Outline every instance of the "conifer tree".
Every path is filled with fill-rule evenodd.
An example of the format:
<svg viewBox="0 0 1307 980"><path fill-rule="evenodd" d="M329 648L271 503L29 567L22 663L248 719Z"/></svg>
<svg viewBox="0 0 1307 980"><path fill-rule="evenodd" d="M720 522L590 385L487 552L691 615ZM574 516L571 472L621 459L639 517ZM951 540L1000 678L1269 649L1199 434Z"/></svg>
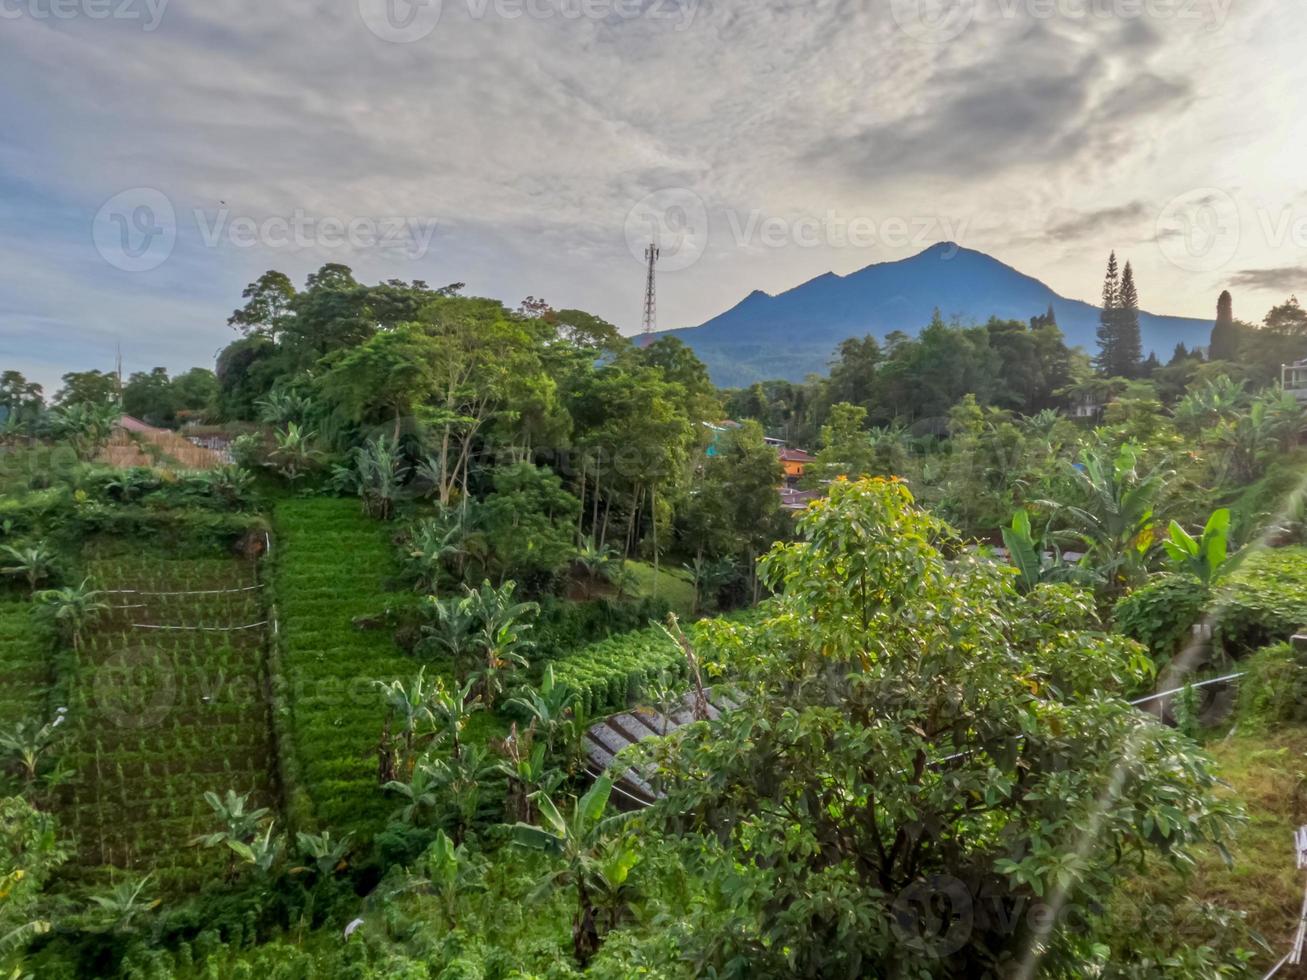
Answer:
<svg viewBox="0 0 1307 980"><path fill-rule="evenodd" d="M1116 326L1119 303L1120 280L1116 256L1114 250L1109 258L1103 289L1100 318L1100 326L1097 332L1099 354L1095 361L1095 365L1101 374L1112 376L1117 362L1116 343L1117 333Z"/></svg>
<svg viewBox="0 0 1307 980"><path fill-rule="evenodd" d="M1232 297L1229 291L1223 291L1219 297L1217 317L1211 336L1209 351L1209 360L1237 360L1239 343L1239 330L1234 319Z"/></svg>
<svg viewBox="0 0 1307 980"><path fill-rule="evenodd" d="M1124 377L1132 377L1138 375L1142 358L1142 345L1139 318L1139 301L1131 263L1127 261L1122 274L1118 299L1117 324L1115 347L1119 365L1112 373Z"/></svg>

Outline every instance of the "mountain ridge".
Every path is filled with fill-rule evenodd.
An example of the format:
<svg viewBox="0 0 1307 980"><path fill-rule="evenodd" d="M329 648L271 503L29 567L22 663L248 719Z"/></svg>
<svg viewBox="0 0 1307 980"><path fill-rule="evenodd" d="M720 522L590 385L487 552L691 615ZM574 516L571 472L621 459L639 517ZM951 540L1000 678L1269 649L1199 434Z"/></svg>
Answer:
<svg viewBox="0 0 1307 980"><path fill-rule="evenodd" d="M676 336L698 352L718 386L737 387L772 378L799 381L811 373L824 373L838 343L850 337L871 334L880 338L896 329L913 336L929 322L936 308L947 319L983 324L992 316L1026 321L1052 307L1069 345L1094 353L1100 308L1083 301L1063 297L1045 283L987 254L949 242L939 242L912 256L868 265L845 275L829 271L776 294L756 288L730 308L699 325L660 332L659 336ZM1206 346L1213 322L1140 311L1144 355L1154 351L1161 360L1168 360L1176 344Z"/></svg>

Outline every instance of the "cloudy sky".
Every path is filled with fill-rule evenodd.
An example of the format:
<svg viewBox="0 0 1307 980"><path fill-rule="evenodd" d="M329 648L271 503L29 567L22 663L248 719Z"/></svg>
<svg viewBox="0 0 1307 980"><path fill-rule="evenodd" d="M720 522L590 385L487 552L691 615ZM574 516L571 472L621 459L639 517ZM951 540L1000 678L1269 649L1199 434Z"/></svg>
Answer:
<svg viewBox="0 0 1307 980"><path fill-rule="evenodd" d="M1209 317L1221 287L1236 291L1236 314L1252 320L1296 288L1307 292L1307 57L1307 7L1281 0L442 0L0 0L0 369L16 367L53 389L64 370L111 366L118 343L128 370L207 364L233 335L225 322L246 284L271 267L300 280L327 260L350 263L360 278L467 282L468 290L516 304L528 294L598 313L631 333L640 327L643 242L656 233L663 245L659 326L696 325L758 288L777 293L830 269L842 274L950 239L990 253L1074 298L1095 299L1109 248L1134 260L1146 309Z"/></svg>

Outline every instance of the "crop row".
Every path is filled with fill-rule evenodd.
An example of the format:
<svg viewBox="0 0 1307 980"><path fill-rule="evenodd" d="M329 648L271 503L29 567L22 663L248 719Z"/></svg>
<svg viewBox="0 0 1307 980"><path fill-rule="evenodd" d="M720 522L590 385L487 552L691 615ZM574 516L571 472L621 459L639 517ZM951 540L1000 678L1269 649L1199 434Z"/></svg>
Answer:
<svg viewBox="0 0 1307 980"><path fill-rule="evenodd" d="M580 709L586 716L624 709L661 678L683 677L686 669L684 654L675 642L661 629L651 628L611 637L553 662L556 681L569 686L578 696Z"/></svg>
<svg viewBox="0 0 1307 980"><path fill-rule="evenodd" d="M341 833L354 830L366 835L381 828L394 805L376 786L376 756L384 712L372 680L410 676L416 667L395 648L389 628L359 629L353 620L383 614L387 608L414 601L411 595L386 591L386 582L398 572L389 527L362 516L355 500L317 498L283 501L275 511L274 581L280 629L274 650L282 675L279 690L290 711L290 726L279 733L285 781L292 787L292 804L300 821L312 819Z"/></svg>
<svg viewBox="0 0 1307 980"><path fill-rule="evenodd" d="M260 806L274 799L262 646L268 631L213 632L134 629L132 623L160 622L172 625L236 625L266 619L261 590L238 593L154 596L112 591L108 598L115 607L98 620L78 652L64 656L69 668L64 764L75 773L75 780L61 790L61 819L76 834L82 866L111 865L159 871L162 880L175 880L212 860L189 852L189 838L211 829L212 814L203 798L204 791L253 791ZM248 561L209 558L173 560L114 558L89 562L100 588L170 591L236 588L251 585L255 569Z"/></svg>
<svg viewBox="0 0 1307 980"><path fill-rule="evenodd" d="M23 720L42 718L47 707L45 703L51 675L51 637L47 626L32 615L32 605L26 601L0 602L0 728L6 728Z"/></svg>

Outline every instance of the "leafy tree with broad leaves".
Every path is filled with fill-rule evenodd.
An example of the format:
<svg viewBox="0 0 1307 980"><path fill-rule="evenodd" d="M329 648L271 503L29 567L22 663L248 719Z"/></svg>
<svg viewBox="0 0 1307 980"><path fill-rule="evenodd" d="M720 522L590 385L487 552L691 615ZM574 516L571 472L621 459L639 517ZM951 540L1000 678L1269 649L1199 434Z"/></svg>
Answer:
<svg viewBox="0 0 1307 980"><path fill-rule="evenodd" d="M1252 550L1246 550L1233 556L1229 555L1229 543L1231 516L1229 509L1222 508L1213 512L1199 537L1190 534L1176 521L1171 522L1168 531L1169 537L1163 541L1163 546L1176 571L1192 575L1210 587L1219 578L1232 573Z"/></svg>
<svg viewBox="0 0 1307 980"><path fill-rule="evenodd" d="M91 581L88 577L79 584L37 592L33 598L39 610L49 615L64 636L72 645L74 651L80 651L83 634L109 607L102 597L104 593L92 587Z"/></svg>
<svg viewBox="0 0 1307 980"><path fill-rule="evenodd" d="M67 441L81 461L91 461L109 441L121 417L121 411L116 403L77 402L57 409L51 415L52 429L56 436Z"/></svg>
<svg viewBox="0 0 1307 980"><path fill-rule="evenodd" d="M601 947L604 935L619 922L628 901L630 874L641 858L631 834L623 829L631 813L607 813L612 787L611 779L604 774L574 805L566 817L545 793L536 797L542 824L538 826L518 822L513 829L516 844L552 855L560 865L540 882L534 894L540 896L561 887L573 888L576 898L572 932L574 955L579 965L585 967Z"/></svg>
<svg viewBox="0 0 1307 980"><path fill-rule="evenodd" d="M66 373L62 377L63 386L54 398L56 407L65 408L76 405L115 406L119 400L119 378L114 372L89 370L87 371Z"/></svg>
<svg viewBox="0 0 1307 980"><path fill-rule="evenodd" d="M23 547L5 546L0 547L8 563L0 568L0 573L11 576L24 578L27 582L30 593L34 595L38 584L54 574L58 556L43 542Z"/></svg>
<svg viewBox="0 0 1307 980"><path fill-rule="evenodd" d="M0 797L0 975L7 977L23 977L21 965L24 951L31 940L50 931L53 925L40 908L42 890L57 869L69 856L66 847L58 841L53 817L36 809L21 797Z"/></svg>
<svg viewBox="0 0 1307 980"><path fill-rule="evenodd" d="M1073 504L1047 500L1040 503L1063 518L1062 537L1083 547L1090 564L1105 583L1110 594L1117 595L1126 585L1140 581L1146 572L1145 558L1154 544L1155 504L1173 474L1163 464L1141 471L1138 446L1126 442L1114 455L1105 448L1092 448L1083 452L1080 463L1068 464L1069 490Z"/></svg>
<svg viewBox="0 0 1307 980"><path fill-rule="evenodd" d="M1098 631L1092 597L1067 585L1042 585L1021 597L1000 566L965 554L950 528L919 508L901 482L841 481L799 518L801 541L775 548L763 561L763 576L778 595L754 623L717 623L699 632L700 655L734 670L731 698L740 706L709 722L685 726L651 748L667 795L654 814L708 880L707 901L686 911L680 943L700 972L720 976L975 977L1029 969L1028 976L1080 977L1087 961L1128 960L1133 949L1100 949L1099 912L1116 885L1150 855L1185 868L1201 846L1222 844L1237 817L1200 752L1186 737L1131 708L1121 695L1148 676L1149 661L1136 643ZM1063 906L1084 912L1073 929L1058 923ZM1026 915L1035 900L1046 903L1048 915Z"/></svg>
<svg viewBox="0 0 1307 980"><path fill-rule="evenodd" d="M547 579L566 567L575 555L574 528L581 506L580 501L563 487L561 478L550 470L525 462L495 468L491 476L493 491L474 509L474 522L484 535L493 555L501 583L512 578L528 583L540 578Z"/></svg>

